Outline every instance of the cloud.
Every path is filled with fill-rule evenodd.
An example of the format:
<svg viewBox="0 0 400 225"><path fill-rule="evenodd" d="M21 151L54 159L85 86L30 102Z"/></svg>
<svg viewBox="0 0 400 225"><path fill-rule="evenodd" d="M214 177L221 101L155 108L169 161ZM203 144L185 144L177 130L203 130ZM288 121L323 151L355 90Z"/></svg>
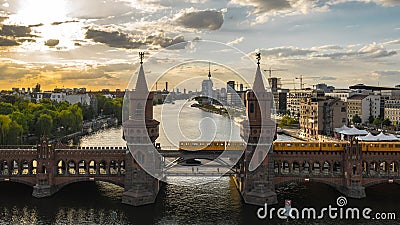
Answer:
<svg viewBox="0 0 400 225"><path fill-rule="evenodd" d="M4 38L0 37L0 46L17 46L20 44L17 41Z"/></svg>
<svg viewBox="0 0 400 225"><path fill-rule="evenodd" d="M0 31L0 36L19 37L31 37L34 36L30 34L31 32L31 28L25 26L11 25L2 25L2 27Z"/></svg>
<svg viewBox="0 0 400 225"><path fill-rule="evenodd" d="M382 43L384 45L393 45L400 44L400 40L393 40L391 41L390 41Z"/></svg>
<svg viewBox="0 0 400 225"><path fill-rule="evenodd" d="M64 81L67 80L99 80L97 79L105 80L114 79L116 78L112 76L104 71L99 69L94 68L92 69L83 71L79 71L77 74L77 71L67 71L57 72L62 74L60 79Z"/></svg>
<svg viewBox="0 0 400 225"><path fill-rule="evenodd" d="M121 48L132 49L136 49L142 46L143 44L144 43L140 42L133 41L125 34L118 31L110 31L112 32L103 31L92 29L88 29L86 33L86 38L91 39L96 42L100 42L101 43L106 44L111 47Z"/></svg>
<svg viewBox="0 0 400 225"><path fill-rule="evenodd" d="M325 76L318 79L321 80L330 81L337 80L337 78L335 77L329 76Z"/></svg>
<svg viewBox="0 0 400 225"><path fill-rule="evenodd" d="M50 39L46 41L45 44L46 46L53 47L58 45L59 44L59 40L57 39Z"/></svg>
<svg viewBox="0 0 400 225"><path fill-rule="evenodd" d="M286 16L304 14L308 14L312 12L324 12L329 10L333 6L340 4L352 2L356 2L369 3L373 2L380 6L385 7L389 7L396 6L400 5L400 0L230 0L229 4L235 6L246 7L251 26L252 25L262 24L268 21L270 17L275 16Z"/></svg>
<svg viewBox="0 0 400 225"><path fill-rule="evenodd" d="M400 76L400 70L386 70L382 71L374 71L370 73L374 76L375 76L383 78L392 78L390 79L397 78L397 80Z"/></svg>
<svg viewBox="0 0 400 225"><path fill-rule="evenodd" d="M227 43L228 46L232 46L240 43L244 40L244 37L240 37L236 39Z"/></svg>
<svg viewBox="0 0 400 225"><path fill-rule="evenodd" d="M145 42L145 43L155 45L157 45L164 48L168 48L168 47L176 44L185 42L184 36L183 35L179 35L173 38L166 37L165 34L166 33L161 33L154 35L150 35L146 37Z"/></svg>
<svg viewBox="0 0 400 225"><path fill-rule="evenodd" d="M131 11L132 11L131 3L129 1L107 0L100 1L96 0L86 0L82 1L70 0L66 0L67 4L69 7L69 16L72 18L95 19L107 18L108 17L122 15Z"/></svg>
<svg viewBox="0 0 400 225"><path fill-rule="evenodd" d="M224 19L222 11L212 10L196 10L192 8L177 16L175 20L177 23L187 28L204 29L212 30L216 30L220 29L224 21Z"/></svg>
<svg viewBox="0 0 400 225"><path fill-rule="evenodd" d="M22 78L26 76L38 75L39 74L38 70L29 68L22 64L18 64L11 61L2 61L2 64L0 64L0 71L1 77L0 75L0 80L5 80L12 79L15 83L16 79L18 79Z"/></svg>
<svg viewBox="0 0 400 225"><path fill-rule="evenodd" d="M278 47L274 48L264 49L259 50L262 54L263 55L267 57L286 57L305 56L309 55L312 53L316 52L315 50L300 48L295 47L291 46L287 46L289 47Z"/></svg>
<svg viewBox="0 0 400 225"><path fill-rule="evenodd" d="M343 51L326 53L323 53L315 55L315 57L318 57L334 59L354 58L358 58L369 59L387 57L392 56L397 54L398 53L394 50L387 50L384 46L384 44L378 44L374 42L374 43L367 45L364 46L357 50L351 49L343 49Z"/></svg>

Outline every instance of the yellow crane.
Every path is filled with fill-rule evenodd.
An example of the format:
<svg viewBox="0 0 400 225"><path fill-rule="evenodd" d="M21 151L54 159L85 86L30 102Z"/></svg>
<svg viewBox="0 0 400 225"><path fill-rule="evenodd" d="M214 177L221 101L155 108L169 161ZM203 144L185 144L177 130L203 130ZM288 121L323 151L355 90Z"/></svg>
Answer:
<svg viewBox="0 0 400 225"><path fill-rule="evenodd" d="M299 79L300 81L300 88L303 89L304 89L304 85L303 80L306 79L310 79L321 78L319 77L303 77L301 74L300 76L295 78L295 79Z"/></svg>
<svg viewBox="0 0 400 225"><path fill-rule="evenodd" d="M265 72L269 72L269 77L270 79L272 75L272 71L287 71L287 69L272 69L270 66L269 69L264 70Z"/></svg>

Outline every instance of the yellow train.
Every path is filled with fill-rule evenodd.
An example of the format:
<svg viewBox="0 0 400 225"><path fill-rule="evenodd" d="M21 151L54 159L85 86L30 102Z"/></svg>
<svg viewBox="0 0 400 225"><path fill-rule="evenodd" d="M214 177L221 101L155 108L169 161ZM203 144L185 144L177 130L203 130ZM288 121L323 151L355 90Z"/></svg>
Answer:
<svg viewBox="0 0 400 225"><path fill-rule="evenodd" d="M341 142L274 142L274 151L343 151L348 143L343 141ZM378 151L382 152L389 151L400 151L400 142L360 142L363 151Z"/></svg>
<svg viewBox="0 0 400 225"><path fill-rule="evenodd" d="M315 141L313 142L274 142L274 151L343 151L350 142L345 141L335 142L319 142ZM218 151L229 150L243 150L246 148L246 144L244 142L216 141L212 142L192 141L182 141L179 145L179 150L193 151L204 150ZM362 147L362 151L378 151L382 152L389 151L400 151L400 142L360 142Z"/></svg>
<svg viewBox="0 0 400 225"><path fill-rule="evenodd" d="M215 141L211 142L197 141L181 141L179 144L179 150L193 151L204 150L216 151L233 150L243 150L246 146L244 142L224 141Z"/></svg>
<svg viewBox="0 0 400 225"><path fill-rule="evenodd" d="M363 151L400 151L400 142L363 142L361 143Z"/></svg>

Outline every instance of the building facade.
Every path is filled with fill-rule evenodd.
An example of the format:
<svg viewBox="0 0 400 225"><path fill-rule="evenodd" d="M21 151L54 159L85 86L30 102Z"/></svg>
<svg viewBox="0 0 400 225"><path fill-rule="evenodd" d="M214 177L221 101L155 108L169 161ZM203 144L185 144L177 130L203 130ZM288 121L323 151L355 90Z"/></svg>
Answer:
<svg viewBox="0 0 400 225"><path fill-rule="evenodd" d="M340 127L347 123L347 103L336 98L320 98L312 97L310 98L305 98L301 100L300 127L301 131L306 137L311 138L318 139L318 135L323 135L332 136L334 128Z"/></svg>
<svg viewBox="0 0 400 225"><path fill-rule="evenodd" d="M394 126L395 125L397 127L399 126L400 118L400 100L387 100L385 103L384 113L384 117L390 120Z"/></svg>

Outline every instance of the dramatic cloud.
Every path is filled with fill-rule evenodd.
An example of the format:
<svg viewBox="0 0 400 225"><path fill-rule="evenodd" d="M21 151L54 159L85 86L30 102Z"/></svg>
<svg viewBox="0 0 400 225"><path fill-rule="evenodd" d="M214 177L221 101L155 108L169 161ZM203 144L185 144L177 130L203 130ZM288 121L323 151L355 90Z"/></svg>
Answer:
<svg viewBox="0 0 400 225"><path fill-rule="evenodd" d="M180 43L185 42L184 36L183 35L179 35L173 38L171 38L165 37L165 33L161 33L157 35L151 35L147 37L145 42L148 44L157 45L161 47L166 48L173 45Z"/></svg>
<svg viewBox="0 0 400 225"><path fill-rule="evenodd" d="M132 41L126 34L116 31L110 32L91 29L88 29L86 33L86 38L91 39L96 42L100 42L101 43L106 44L111 47L121 48L132 49L136 49L143 45L144 44L140 42Z"/></svg>
<svg viewBox="0 0 400 225"><path fill-rule="evenodd" d="M81 71L78 73L75 71L68 71L58 72L61 73L61 80L65 81L66 80L91 80L104 79L108 80L109 79L115 79L114 77L109 74L105 73L103 70L96 69L92 69L85 71Z"/></svg>
<svg viewBox="0 0 400 225"><path fill-rule="evenodd" d="M312 53L317 52L315 50L298 48L296 47L289 46L287 47L281 47L265 49L261 49L260 52L267 57L285 57L304 56L308 55Z"/></svg>
<svg viewBox="0 0 400 225"><path fill-rule="evenodd" d="M396 50L391 50L389 51L385 48L383 44L372 43L372 44L364 46L358 50L348 49L345 51L331 53L327 53L316 55L314 56L319 57L335 59L350 58L348 57L359 58L371 58L371 59L375 58L379 58L392 56L397 54Z"/></svg>
<svg viewBox="0 0 400 225"><path fill-rule="evenodd" d="M33 36L29 33L31 33L31 28L25 26L11 25L2 25L0 32L0 36L19 37L30 37Z"/></svg>
<svg viewBox="0 0 400 225"><path fill-rule="evenodd" d="M17 41L4 38L0 37L0 46L17 46L20 44Z"/></svg>
<svg viewBox="0 0 400 225"><path fill-rule="evenodd" d="M221 11L211 10L201 10L197 11L192 9L191 10L181 13L175 20L177 23L187 28L204 29L212 30L216 30L220 29L224 21L223 13Z"/></svg>
<svg viewBox="0 0 400 225"><path fill-rule="evenodd" d="M46 41L45 44L46 46L53 47L58 45L59 44L59 40L57 39L50 39Z"/></svg>

